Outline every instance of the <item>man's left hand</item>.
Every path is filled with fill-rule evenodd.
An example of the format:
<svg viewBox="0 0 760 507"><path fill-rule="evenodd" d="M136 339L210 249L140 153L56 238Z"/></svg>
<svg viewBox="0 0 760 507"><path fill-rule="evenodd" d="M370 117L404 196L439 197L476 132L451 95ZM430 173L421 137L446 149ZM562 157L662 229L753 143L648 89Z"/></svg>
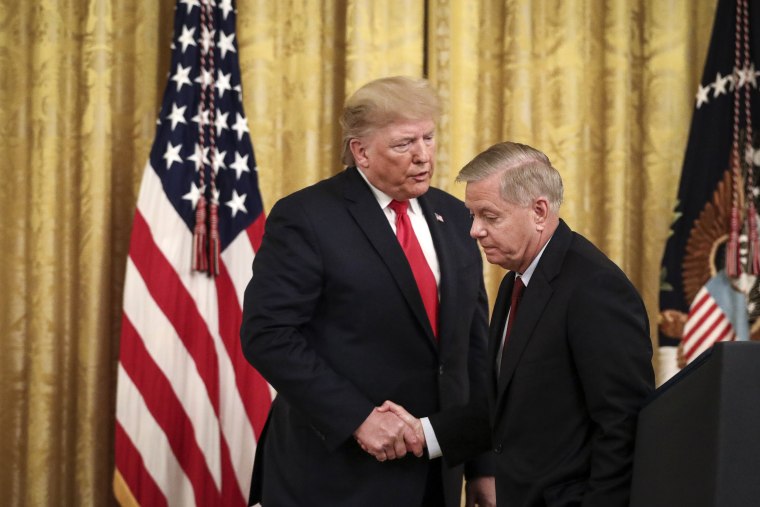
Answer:
<svg viewBox="0 0 760 507"><path fill-rule="evenodd" d="M479 477L468 480L465 487L466 493L466 500L465 507L496 507L495 478L492 476L487 476L483 477Z"/></svg>

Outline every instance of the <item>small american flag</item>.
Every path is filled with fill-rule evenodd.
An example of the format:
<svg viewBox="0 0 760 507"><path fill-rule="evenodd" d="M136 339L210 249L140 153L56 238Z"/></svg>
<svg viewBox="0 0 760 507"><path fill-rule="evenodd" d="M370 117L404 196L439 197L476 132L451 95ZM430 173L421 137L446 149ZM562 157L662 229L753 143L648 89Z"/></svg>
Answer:
<svg viewBox="0 0 760 507"><path fill-rule="evenodd" d="M704 286L699 290L690 307L688 318L684 327L684 334L682 342L683 361L687 364L718 342L725 341L746 340L749 335L749 325L746 312L746 303L743 293L734 289L725 273L721 272L714 277Z"/></svg>
<svg viewBox="0 0 760 507"><path fill-rule="evenodd" d="M232 0L178 0L176 8L170 72L149 161L146 166L136 208L125 280L116 411L114 492L121 505L246 505L256 441L272 400L268 385L243 357L239 339L243 291L250 278L253 257L263 235L264 213L258 186L254 154L243 106L235 27L236 11Z"/></svg>

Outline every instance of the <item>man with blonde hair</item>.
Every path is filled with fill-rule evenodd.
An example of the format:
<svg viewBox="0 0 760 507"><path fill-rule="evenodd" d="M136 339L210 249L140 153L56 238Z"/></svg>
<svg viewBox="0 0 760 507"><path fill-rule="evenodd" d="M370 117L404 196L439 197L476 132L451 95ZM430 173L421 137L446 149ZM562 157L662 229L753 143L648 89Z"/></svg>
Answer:
<svg viewBox="0 0 760 507"><path fill-rule="evenodd" d="M456 423L435 430L445 458L454 463L490 444L495 459L496 503L513 507L574 506L621 507L628 506L637 415L644 401L654 388L647 314L639 294L621 270L590 242L570 229L558 216L563 197L562 179L545 154L529 146L506 141L493 146L478 155L459 172L458 180L466 183L465 203L472 215L471 236L478 240L489 262L510 270L501 283L492 316L489 335L488 410L474 410ZM421 424L392 403L390 409L413 426Z"/></svg>
<svg viewBox="0 0 760 507"><path fill-rule="evenodd" d="M241 341L246 357L278 392L258 444L250 500L265 506L456 507L460 502L463 466L446 466L435 447L435 429L462 411L472 399L485 398L487 300L482 277L482 261L475 241L468 234L470 219L462 201L430 186L435 164L435 123L439 114L439 103L427 80L393 76L368 83L347 99L342 120L345 171L277 201L267 219L264 237L253 264L253 276L245 294ZM424 421L415 431L393 412L378 409L390 399ZM473 483L481 498L493 497L493 481L477 479ZM468 476L475 477L487 472L477 461L468 466Z"/></svg>

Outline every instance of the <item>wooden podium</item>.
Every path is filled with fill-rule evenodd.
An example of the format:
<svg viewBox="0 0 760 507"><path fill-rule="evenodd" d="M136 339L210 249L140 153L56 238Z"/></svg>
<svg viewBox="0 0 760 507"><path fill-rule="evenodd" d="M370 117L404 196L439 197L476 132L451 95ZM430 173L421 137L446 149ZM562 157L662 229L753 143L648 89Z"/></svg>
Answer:
<svg viewBox="0 0 760 507"><path fill-rule="evenodd" d="M737 507L760 506L760 342L725 342L716 344L657 390L640 412L634 462L631 507Z"/></svg>

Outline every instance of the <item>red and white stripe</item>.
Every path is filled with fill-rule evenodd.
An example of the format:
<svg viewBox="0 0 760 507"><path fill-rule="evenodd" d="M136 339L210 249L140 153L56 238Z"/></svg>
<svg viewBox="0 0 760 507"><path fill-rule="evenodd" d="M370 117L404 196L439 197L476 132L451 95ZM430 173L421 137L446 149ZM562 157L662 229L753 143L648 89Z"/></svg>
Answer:
<svg viewBox="0 0 760 507"><path fill-rule="evenodd" d="M256 440L262 429L272 396L268 385L243 357L239 339L243 293L250 278L252 262L263 233L263 214L222 252L219 277L213 277L191 271L192 233L170 203L154 170L148 164L142 182L135 215L125 283L116 413L116 455L117 481L122 480L133 500L142 505L246 505Z"/></svg>
<svg viewBox="0 0 760 507"><path fill-rule="evenodd" d="M684 327L684 334L682 345L684 357L687 364L717 342L735 340L736 336L733 326L728 318L706 287L702 287L695 297L690 307L688 317Z"/></svg>

